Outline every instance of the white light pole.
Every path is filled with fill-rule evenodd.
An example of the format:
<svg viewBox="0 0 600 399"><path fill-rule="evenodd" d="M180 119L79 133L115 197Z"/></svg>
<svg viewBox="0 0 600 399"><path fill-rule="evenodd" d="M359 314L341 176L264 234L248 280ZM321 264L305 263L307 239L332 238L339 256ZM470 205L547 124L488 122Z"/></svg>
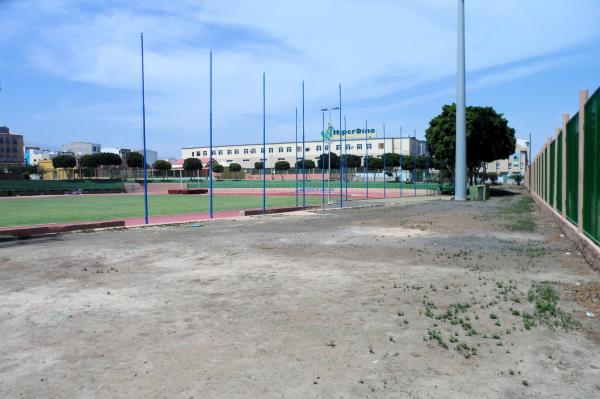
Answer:
<svg viewBox="0 0 600 399"><path fill-rule="evenodd" d="M328 140L328 204L332 203L331 202L331 138L329 135ZM328 111L329 120L328 123L328 130L331 134L332 127L331 116L331 111L335 110L339 110L339 107L334 107L330 108L324 108L320 111ZM324 160L322 160L322 166L324 166L323 163Z"/></svg>
<svg viewBox="0 0 600 399"><path fill-rule="evenodd" d="M458 6L458 24L457 47L457 90L456 113L456 150L455 161L455 199L461 201L466 201L466 99L465 76L465 30L464 7L464 0L457 0Z"/></svg>

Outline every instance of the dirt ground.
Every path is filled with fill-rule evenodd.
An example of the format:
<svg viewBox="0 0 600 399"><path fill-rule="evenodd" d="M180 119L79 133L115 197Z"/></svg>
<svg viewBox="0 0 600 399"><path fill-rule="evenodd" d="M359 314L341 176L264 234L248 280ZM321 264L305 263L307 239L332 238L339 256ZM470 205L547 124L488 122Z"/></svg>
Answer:
<svg viewBox="0 0 600 399"><path fill-rule="evenodd" d="M522 192L478 203L460 203L444 200L344 210L315 211L217 222L213 225L140 228L128 230L69 234L43 239L0 242L0 398L522 398L600 398L600 277L550 222L542 217Z"/></svg>

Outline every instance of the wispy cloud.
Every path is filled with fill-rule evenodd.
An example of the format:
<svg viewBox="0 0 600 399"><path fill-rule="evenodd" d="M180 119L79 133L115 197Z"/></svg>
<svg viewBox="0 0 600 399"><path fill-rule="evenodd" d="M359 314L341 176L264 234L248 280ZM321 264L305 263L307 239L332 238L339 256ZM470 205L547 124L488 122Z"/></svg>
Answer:
<svg viewBox="0 0 600 399"><path fill-rule="evenodd" d="M293 108L299 105L300 81L306 79L307 91L308 125L317 131L320 122L318 108L336 101L337 83L342 82L349 112L371 112L394 123L397 108L449 96L453 91L452 78L455 68L455 3L436 0L409 2L354 0L321 2L227 1L151 1L139 2L55 0L44 2L14 2L5 8L0 23L11 19L17 39L23 38L18 50L29 65L57 78L109 89L119 93L114 107L102 108L104 119L118 132L117 124L136 119L137 103L127 108L121 107L122 93L135 100L139 86L139 32L145 32L149 124L159 138L177 127L176 138L156 139L155 146L166 146L172 153L180 146L203 142L207 124L208 50L215 51L215 126L223 142L235 141L260 130L260 75L267 71L268 109L273 125L269 127L272 135L289 135L293 122ZM595 0L559 1L550 6L543 0L522 1L512 0L500 2L469 2L467 6L467 34L469 75L478 75L468 86L475 90L526 77L557 65L555 60L527 62L600 38L600 4ZM369 104L383 99L388 103L376 111ZM84 109L84 115L92 108L88 105L70 104ZM437 88L443 79L451 80Z"/></svg>

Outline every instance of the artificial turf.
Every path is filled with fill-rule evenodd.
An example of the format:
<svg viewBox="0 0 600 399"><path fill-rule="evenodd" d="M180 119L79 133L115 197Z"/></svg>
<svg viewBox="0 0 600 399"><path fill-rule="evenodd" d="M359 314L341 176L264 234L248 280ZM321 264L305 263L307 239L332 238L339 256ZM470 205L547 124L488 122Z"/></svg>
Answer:
<svg viewBox="0 0 600 399"><path fill-rule="evenodd" d="M144 200L142 195L73 195L54 197L29 197L0 199L0 227L40 224L103 220L132 217L144 217ZM200 212L207 212L209 208L209 197L204 195L150 195L148 200L149 204L149 212L150 216ZM229 196L214 196L214 211L262 208L262 196L231 195ZM267 197L267 207L295 206L295 196L281 196L279 197ZM317 204L321 202L321 198L306 197L307 204Z"/></svg>

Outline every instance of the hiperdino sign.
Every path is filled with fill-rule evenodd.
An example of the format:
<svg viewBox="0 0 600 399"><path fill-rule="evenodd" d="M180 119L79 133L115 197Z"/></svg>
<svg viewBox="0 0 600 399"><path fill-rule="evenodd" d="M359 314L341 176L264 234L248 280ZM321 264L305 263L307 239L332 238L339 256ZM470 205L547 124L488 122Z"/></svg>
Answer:
<svg viewBox="0 0 600 399"><path fill-rule="evenodd" d="M377 137L376 129L354 129L352 130L341 130L342 137L346 137L348 139L375 138ZM322 134L326 140L330 139L332 140L340 138L340 130L328 129Z"/></svg>

